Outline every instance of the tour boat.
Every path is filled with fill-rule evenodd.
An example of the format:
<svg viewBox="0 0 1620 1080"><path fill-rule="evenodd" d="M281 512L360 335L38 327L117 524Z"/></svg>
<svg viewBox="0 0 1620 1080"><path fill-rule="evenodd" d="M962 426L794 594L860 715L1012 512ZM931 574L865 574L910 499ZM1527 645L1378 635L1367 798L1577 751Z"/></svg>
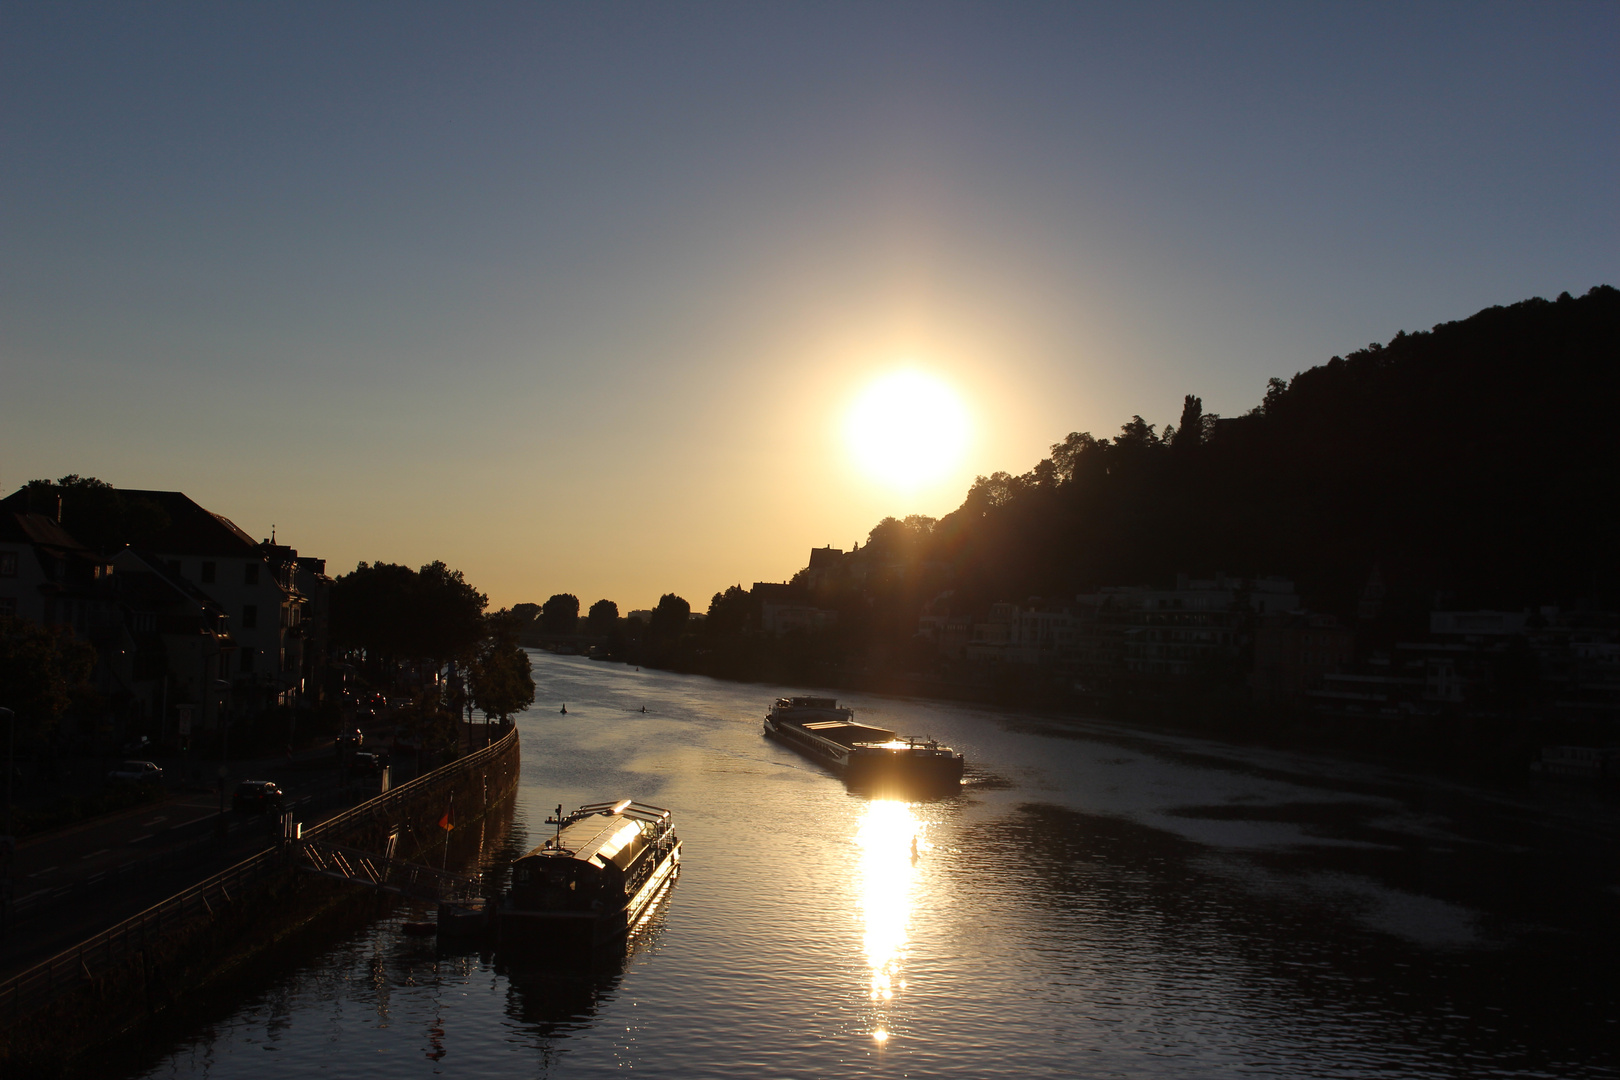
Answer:
<svg viewBox="0 0 1620 1080"><path fill-rule="evenodd" d="M547 823L555 825L557 834L512 863L512 884L498 911L499 942L502 948L534 947L555 951L582 951L613 943L634 929L678 874L681 851L669 810L625 799L617 802L588 804L564 816L561 805Z"/></svg>
<svg viewBox="0 0 1620 1080"><path fill-rule="evenodd" d="M928 787L954 787L961 782L964 766L963 755L932 739L901 737L889 729L856 723L853 709L839 705L834 698L803 697L778 698L764 719L764 732L839 773L853 787L875 787L892 783Z"/></svg>

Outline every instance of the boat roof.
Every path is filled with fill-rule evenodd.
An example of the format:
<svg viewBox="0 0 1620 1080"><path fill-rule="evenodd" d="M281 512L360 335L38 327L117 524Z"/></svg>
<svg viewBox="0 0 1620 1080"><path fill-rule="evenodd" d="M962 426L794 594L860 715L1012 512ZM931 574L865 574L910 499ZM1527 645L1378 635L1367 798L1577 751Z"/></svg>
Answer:
<svg viewBox="0 0 1620 1080"><path fill-rule="evenodd" d="M669 810L628 800L589 804L569 815L560 832L560 843L554 838L528 852L526 856L565 857L597 864L612 860L624 848L643 835L642 824L668 823L671 815Z"/></svg>

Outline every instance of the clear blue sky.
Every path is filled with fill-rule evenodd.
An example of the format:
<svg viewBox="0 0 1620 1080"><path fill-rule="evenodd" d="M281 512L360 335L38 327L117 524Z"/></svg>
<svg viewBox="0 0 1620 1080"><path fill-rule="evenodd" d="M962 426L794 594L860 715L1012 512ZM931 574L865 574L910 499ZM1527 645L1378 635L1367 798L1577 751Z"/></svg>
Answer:
<svg viewBox="0 0 1620 1080"><path fill-rule="evenodd" d="M1112 433L1133 414L1172 422L1189 391L1223 414L1255 405L1268 378L1486 306L1620 282L1620 4L347 4L7 3L0 10L0 488L77 471L129 486L180 488L260 536L269 532L344 571L359 558L451 562L503 604L569 591L638 608L675 589L701 607L716 588L791 574L812 544L849 545L884 515L952 510L975 473L1026 470L1069 430ZM885 490L848 460L840 421L863 382L901 365L929 370L963 395L975 422L961 467L921 490Z"/></svg>

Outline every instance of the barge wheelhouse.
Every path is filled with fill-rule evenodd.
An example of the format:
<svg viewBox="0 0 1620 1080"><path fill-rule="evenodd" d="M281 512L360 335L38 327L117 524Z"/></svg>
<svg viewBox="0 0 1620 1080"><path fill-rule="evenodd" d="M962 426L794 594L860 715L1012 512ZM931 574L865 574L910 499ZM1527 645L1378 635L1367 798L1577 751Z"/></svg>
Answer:
<svg viewBox="0 0 1620 1080"><path fill-rule="evenodd" d="M851 787L884 787L892 784L933 788L958 786L964 773L963 755L931 739L898 736L893 730L855 722L853 709L838 704L835 698L804 697L778 698L764 720L764 732L839 773Z"/></svg>
<svg viewBox="0 0 1620 1080"><path fill-rule="evenodd" d="M593 949L626 936L678 874L681 850L669 810L625 799L618 802L588 804L564 816L561 806L547 823L557 825L556 835L512 863L512 882L498 914L500 945L505 948L533 947L559 951Z"/></svg>

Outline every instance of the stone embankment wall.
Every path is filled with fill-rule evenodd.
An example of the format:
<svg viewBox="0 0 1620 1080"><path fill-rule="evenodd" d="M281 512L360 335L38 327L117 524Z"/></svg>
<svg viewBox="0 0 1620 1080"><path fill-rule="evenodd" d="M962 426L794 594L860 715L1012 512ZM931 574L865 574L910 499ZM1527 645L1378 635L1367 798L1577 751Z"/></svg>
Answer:
<svg viewBox="0 0 1620 1080"><path fill-rule="evenodd" d="M476 821L516 789L521 763L515 727L487 747L433 771L321 823L304 828L304 836L381 852L397 829L396 856L408 859L421 859L445 844L451 832L439 827L446 814L457 829Z"/></svg>
<svg viewBox="0 0 1620 1080"><path fill-rule="evenodd" d="M251 961L348 900L372 901L361 888L300 873L294 866L290 847L269 848L0 985L0 1075L74 1076L86 1054L132 1032L210 984L239 972ZM306 836L382 852L393 835L396 857L422 860L488 814L510 815L522 763L516 727L490 745L302 831ZM439 827L448 812L455 832Z"/></svg>

